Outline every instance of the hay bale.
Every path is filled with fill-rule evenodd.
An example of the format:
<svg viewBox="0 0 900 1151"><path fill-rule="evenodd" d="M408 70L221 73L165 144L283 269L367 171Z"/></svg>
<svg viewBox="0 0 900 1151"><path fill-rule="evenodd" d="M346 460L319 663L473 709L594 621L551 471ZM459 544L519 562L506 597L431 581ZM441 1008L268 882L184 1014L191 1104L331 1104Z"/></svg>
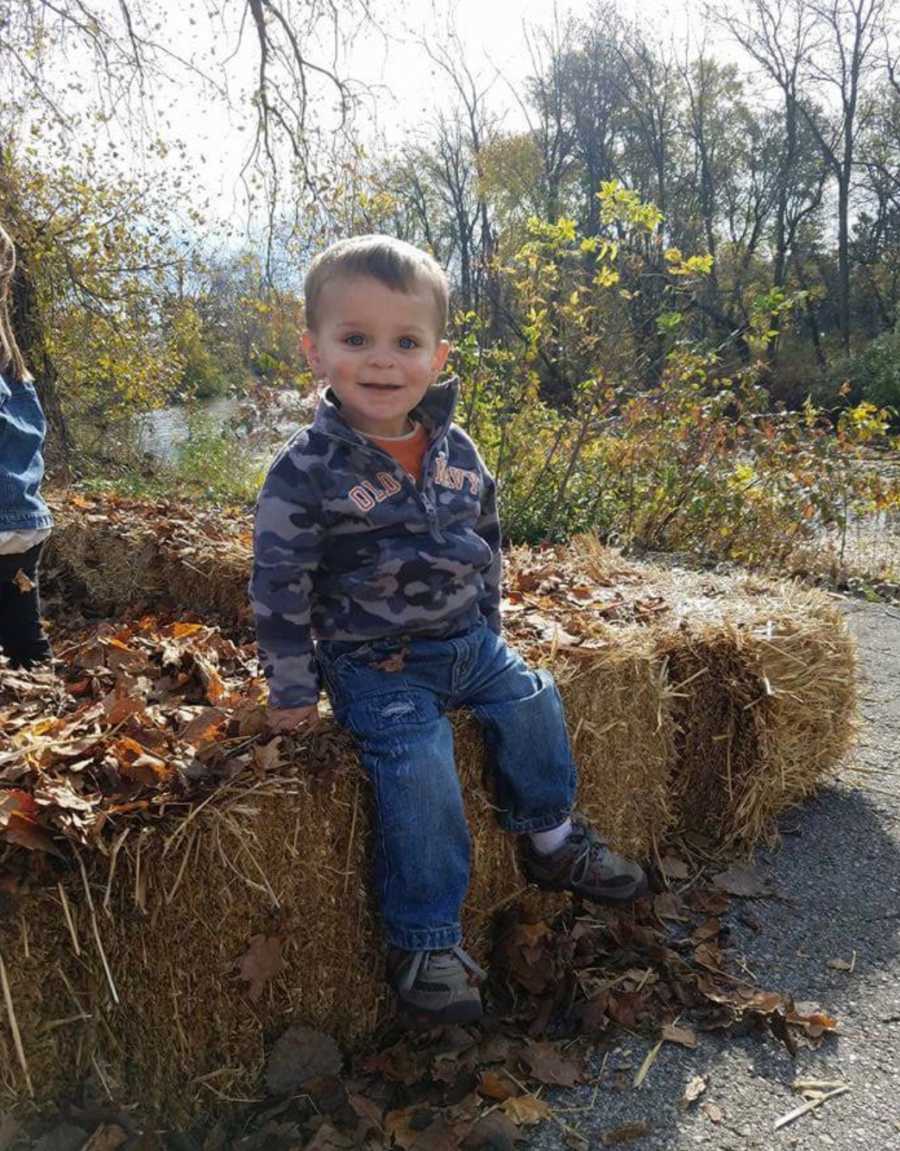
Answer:
<svg viewBox="0 0 900 1151"><path fill-rule="evenodd" d="M3 950L32 1084L44 1103L58 1097L87 1075L117 1098L140 1099L172 1120L187 1120L226 1101L258 1097L266 1049L291 1020L300 1019L331 1033L347 1046L372 1033L391 1008L383 974L383 953L368 881L372 816L368 784L343 733L327 732L328 758L343 765L323 778L299 775L225 786L210 802L156 829L123 828L106 856L83 854L103 954L97 944L92 913L77 864L63 886L80 951L77 955L57 888L23 901L5 925ZM457 714L454 723L473 847L473 878L463 915L467 943L480 962L489 960L492 914L525 891L512 839L497 828L489 799L481 784L482 755L472 720ZM285 965L254 1001L235 966L254 935L279 938ZM28 1091L6 1029L0 1033L0 1107L23 1104ZM564 895L543 896L548 914L565 906Z"/></svg>
<svg viewBox="0 0 900 1151"><path fill-rule="evenodd" d="M271 1039L294 1018L322 1027L350 1045L373 1028L387 1011L379 936L369 893L370 796L347 737L332 730L313 738L303 760L278 778L230 784L190 815L174 813L152 831L118 817L106 854L84 855L105 953L120 1002L116 1004L98 948L79 870L63 885L82 951L76 955L57 889L28 899L4 923L2 951L35 1092L46 1102L87 1074L114 1093L146 1099L175 1119L258 1095L264 1054ZM625 562L620 555L585 540L552 555L512 552L508 566L507 632L531 664L547 666L559 682L580 774L579 803L619 850L646 859L678 829L705 836L710 845L746 848L772 832L775 815L808 794L846 751L854 734L855 662L852 642L838 609L825 596L773 581L672 570ZM249 520L179 519L163 505L70 503L55 506L58 525L48 563L66 588L76 581L95 609L118 612L179 604L213 616L236 630L246 624L245 588L249 559ZM489 789L483 788L484 748L474 721L454 716L456 747L473 840L473 880L463 919L468 941L478 958L487 958L492 914L523 891L512 841L495 827ZM282 938L285 966L253 1003L234 965L257 934ZM26 1082L5 1028L0 1030L0 1106L23 1103ZM331 766L325 774L308 772L311 759Z"/></svg>
<svg viewBox="0 0 900 1151"><path fill-rule="evenodd" d="M245 509L186 509L183 504L52 494L47 497L56 521L43 556L43 585L48 595L83 601L93 614L110 615L156 610L196 611L212 617L230 631L241 631L251 623L247 592L253 526Z"/></svg>

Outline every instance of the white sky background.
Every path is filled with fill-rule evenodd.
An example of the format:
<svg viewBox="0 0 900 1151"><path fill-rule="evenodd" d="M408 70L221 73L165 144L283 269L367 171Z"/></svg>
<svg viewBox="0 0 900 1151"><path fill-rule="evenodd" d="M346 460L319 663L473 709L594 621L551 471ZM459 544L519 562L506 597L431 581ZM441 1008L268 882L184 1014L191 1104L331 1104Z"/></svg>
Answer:
<svg viewBox="0 0 900 1151"><path fill-rule="evenodd" d="M458 0L370 0L379 30L367 28L339 47L335 67L341 77L352 79L368 91L355 121L364 142L370 140L374 151L414 135L427 135L438 111L457 102L450 79L431 61L419 42L423 37L439 48L447 43L448 28L455 27L461 55L481 87L491 86L486 103L506 131L522 130L527 122L515 94L524 95L524 83L534 69L528 40L567 16L588 17L594 0ZM153 35L227 87L229 102L216 97L197 79L173 62L170 83L154 81L149 120L151 134L183 141L194 203L209 201L210 229L207 238L211 248L258 242L263 230L262 212L249 212L239 172L249 152L255 126L255 112L250 102L257 81L258 47L253 26L245 27L241 48L237 49L237 26L231 22L244 6L227 0L217 5L224 14L214 25L207 16L207 0L156 0L162 29ZM697 52L705 34L698 0L617 0L622 13L650 36L680 52ZM132 109L121 103L105 132L129 168L153 174L180 161L174 151L166 161L146 154L135 139L126 140L127 126L141 122L136 92ZM708 29L706 46L718 57L746 66L747 59L723 30ZM70 54L63 63L90 84L92 61ZM319 63L330 64L334 44L323 42L318 53L300 32L309 57ZM334 101L334 91L325 84L314 115L321 121ZM214 220L228 221L232 235L215 234ZM115 0L107 0L110 12L118 12ZM182 204L171 205L177 216Z"/></svg>
<svg viewBox="0 0 900 1151"><path fill-rule="evenodd" d="M386 0L375 2L381 32L366 30L340 51L336 70L370 89L356 121L364 137L399 143L411 134L426 133L438 110L456 101L450 80L429 58L418 42L423 37L439 46L447 43L448 26L456 29L464 59L481 86L490 86L487 103L507 131L525 128L526 120L516 98L533 68L528 41L539 27L551 27L555 14L562 23L567 13L587 17L593 0L480 0ZM247 215L239 174L251 141L255 115L249 105L258 60L254 29L246 28L242 48L226 66L232 109L202 93L197 81L161 89L156 95L156 125L164 136L174 134L185 142L199 195L209 195L212 215L246 223ZM678 45L699 45L703 32L697 0L618 0L623 11L650 34ZM166 42L176 43L180 54L193 57L215 77L222 77L221 60L233 50L236 39L234 28L215 37L209 22L201 13L190 23L188 11L167 1ZM745 58L722 32L708 34L716 56L744 63ZM312 59L327 63L331 44ZM134 153L136 166L144 163Z"/></svg>

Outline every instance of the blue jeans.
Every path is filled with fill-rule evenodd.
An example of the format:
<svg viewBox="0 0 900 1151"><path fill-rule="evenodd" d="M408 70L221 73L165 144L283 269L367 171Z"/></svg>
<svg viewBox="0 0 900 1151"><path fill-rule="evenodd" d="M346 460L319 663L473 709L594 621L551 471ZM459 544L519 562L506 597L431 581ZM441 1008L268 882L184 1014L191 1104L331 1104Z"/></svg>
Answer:
<svg viewBox="0 0 900 1151"><path fill-rule="evenodd" d="M403 638L369 642L325 641L318 643L317 657L337 721L353 733L374 788L377 814L375 873L381 909L389 943L405 950L442 950L461 942L460 911L468 885L470 842L453 755L452 731L446 710L467 707L483 726L492 763L499 824L508 831L519 833L553 829L565 820L574 802L576 771L570 748L561 698L552 677L544 670L533 671L483 621L470 630L446 639Z"/></svg>

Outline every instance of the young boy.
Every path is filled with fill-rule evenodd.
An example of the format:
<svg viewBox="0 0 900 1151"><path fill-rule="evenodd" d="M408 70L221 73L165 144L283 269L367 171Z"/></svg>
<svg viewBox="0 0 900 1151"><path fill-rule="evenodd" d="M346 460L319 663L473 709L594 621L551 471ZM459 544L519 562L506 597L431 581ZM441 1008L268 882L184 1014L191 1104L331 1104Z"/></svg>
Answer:
<svg viewBox="0 0 900 1151"><path fill-rule="evenodd" d="M294 434L272 464L257 505L252 595L260 657L269 681L271 727L288 731L317 721L320 681L328 692L336 719L353 733L374 789L377 815L376 880L388 943L388 977L406 1009L433 1022L468 1021L480 1017L479 968L461 948L460 911L469 879L469 841L446 710L466 706L483 725L492 760L499 823L522 838L524 872L538 885L624 904L647 890L642 869L609 851L586 821L571 815L576 779L559 692L547 671L532 671L501 639L500 604L501 555L494 483L470 438L452 422L459 385L435 382L447 359L448 285L435 260L409 244L384 236L364 236L336 243L314 260L305 282L307 325L302 344L314 373L328 385L311 425Z"/></svg>

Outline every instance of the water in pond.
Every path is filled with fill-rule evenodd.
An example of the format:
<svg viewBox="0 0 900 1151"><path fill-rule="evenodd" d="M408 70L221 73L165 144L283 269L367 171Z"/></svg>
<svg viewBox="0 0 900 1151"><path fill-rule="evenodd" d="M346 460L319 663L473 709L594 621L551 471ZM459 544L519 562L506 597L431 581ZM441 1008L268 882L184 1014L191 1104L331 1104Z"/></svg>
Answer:
<svg viewBox="0 0 900 1151"><path fill-rule="evenodd" d="M232 397L219 397L199 402L191 406L181 405L159 409L143 414L140 423L140 448L160 462L170 464L177 462L179 449L189 441L193 427L202 427L204 433L230 430L246 441L251 457L261 459L267 458L299 426L311 419L315 401L314 397L300 397L293 393L278 399L269 418L256 425L251 436L246 425L240 418L241 411L247 407L248 401Z"/></svg>

